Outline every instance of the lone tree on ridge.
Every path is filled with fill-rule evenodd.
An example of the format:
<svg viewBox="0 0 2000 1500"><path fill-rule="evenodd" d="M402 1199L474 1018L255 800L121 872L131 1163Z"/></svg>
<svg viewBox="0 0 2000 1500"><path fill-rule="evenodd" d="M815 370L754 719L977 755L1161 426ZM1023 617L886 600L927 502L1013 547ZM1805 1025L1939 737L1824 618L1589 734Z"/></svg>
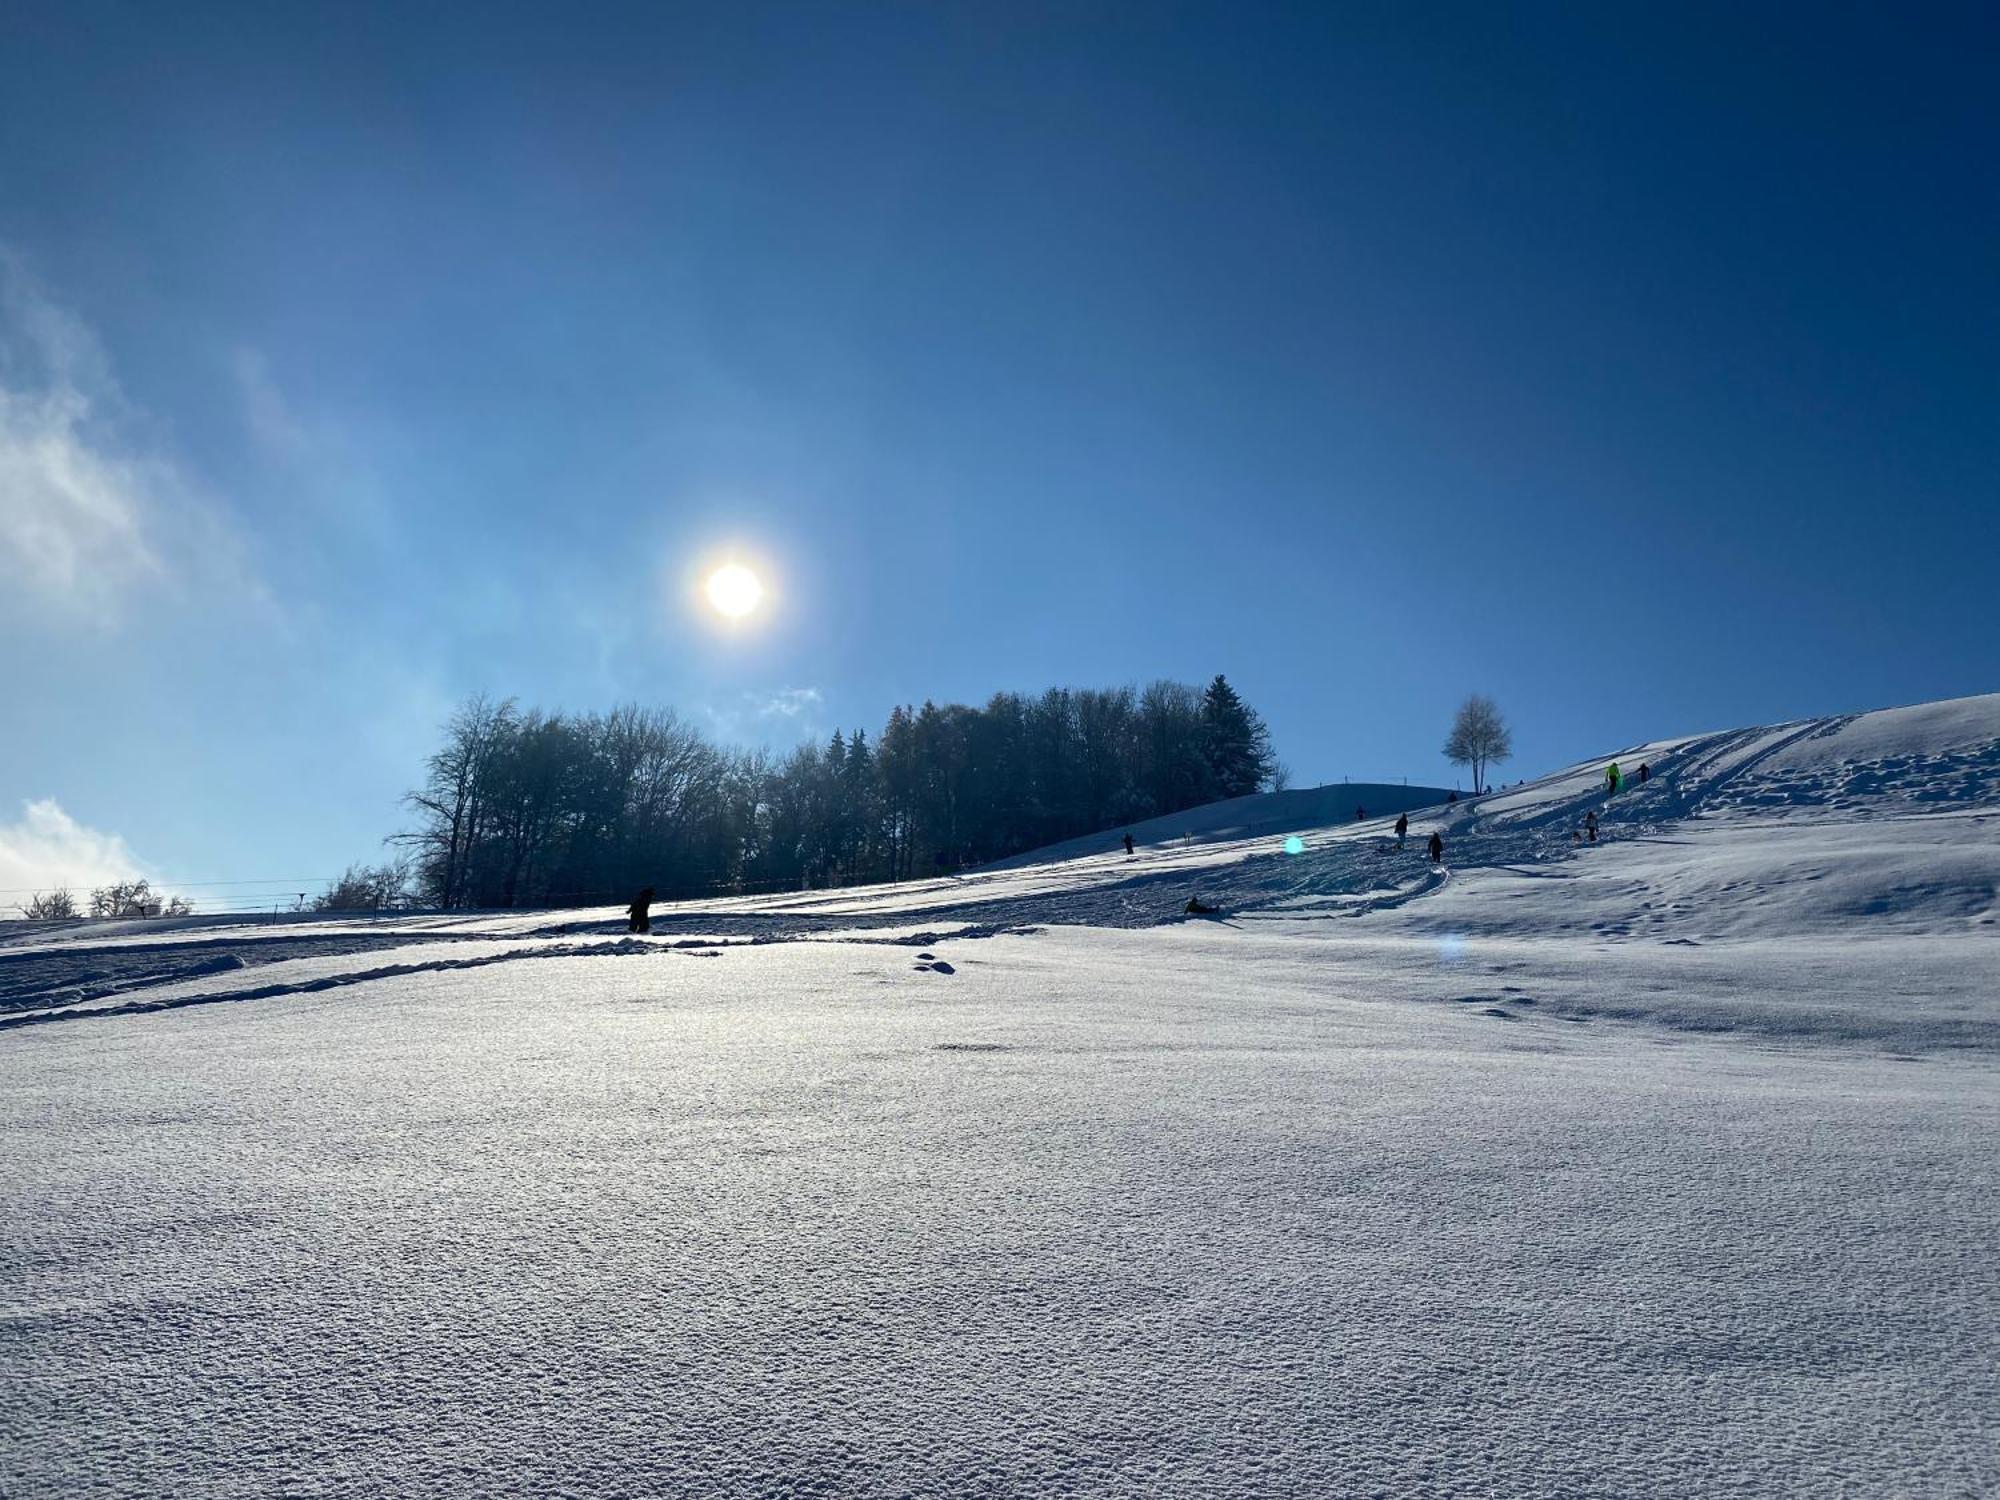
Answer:
<svg viewBox="0 0 2000 1500"><path fill-rule="evenodd" d="M1472 766L1475 793L1484 790L1488 764L1506 760L1512 753L1511 736L1494 701L1482 694L1472 694L1458 710L1443 752L1453 764Z"/></svg>

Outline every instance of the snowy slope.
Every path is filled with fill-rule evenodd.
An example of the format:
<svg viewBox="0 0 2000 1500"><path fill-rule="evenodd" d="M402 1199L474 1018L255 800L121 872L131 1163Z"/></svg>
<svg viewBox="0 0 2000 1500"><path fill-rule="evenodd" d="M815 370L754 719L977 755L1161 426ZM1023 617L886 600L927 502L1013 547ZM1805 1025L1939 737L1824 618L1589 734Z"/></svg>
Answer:
<svg viewBox="0 0 2000 1500"><path fill-rule="evenodd" d="M1630 746L1658 775L1607 800L1600 756L1491 798L1422 810L1401 853L1381 820L1217 823L1192 840L876 889L684 904L632 939L615 911L26 930L0 942L1 1492L10 1495L1298 1495L1607 1496L1974 1495L2000 1490L2000 1172L2000 696ZM1184 919L1191 892L1226 908L1221 919ZM1449 869L1432 871L1417 848L1437 829ZM1595 808L1604 843L1571 840Z"/></svg>
<svg viewBox="0 0 2000 1500"><path fill-rule="evenodd" d="M1255 794L1204 805L1046 847L994 863L992 869L1020 868L1122 849L1122 837L1129 832L1139 847L1150 847L1172 843L1209 843L1284 836L1309 829L1349 823L1365 812L1392 819L1398 814L1445 802L1450 793L1444 789L1399 784L1345 783Z"/></svg>

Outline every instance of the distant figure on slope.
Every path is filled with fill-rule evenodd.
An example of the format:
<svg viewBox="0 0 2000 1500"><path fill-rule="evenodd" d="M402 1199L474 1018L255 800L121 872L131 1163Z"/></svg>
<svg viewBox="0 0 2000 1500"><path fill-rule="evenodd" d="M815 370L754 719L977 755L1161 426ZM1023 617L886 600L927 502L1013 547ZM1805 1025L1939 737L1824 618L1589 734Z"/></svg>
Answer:
<svg viewBox="0 0 2000 1500"><path fill-rule="evenodd" d="M1619 789L1621 774L1618 764L1614 761L1606 768L1607 794L1615 794Z"/></svg>
<svg viewBox="0 0 2000 1500"><path fill-rule="evenodd" d="M1134 857L1135 839L1128 831L1123 837L1124 850L1127 858Z"/></svg>
<svg viewBox="0 0 2000 1500"><path fill-rule="evenodd" d="M1394 830L1397 838L1399 851L1403 848L1408 828L1407 814L1399 814Z"/></svg>
<svg viewBox="0 0 2000 1500"><path fill-rule="evenodd" d="M1356 821L1365 821L1366 817L1365 809L1358 805L1355 812L1355 817Z"/></svg>
<svg viewBox="0 0 2000 1500"><path fill-rule="evenodd" d="M655 888L648 886L640 891L628 909L629 915L628 932L644 934L650 933L650 906L656 898Z"/></svg>
<svg viewBox="0 0 2000 1500"><path fill-rule="evenodd" d="M1441 865L1443 861L1443 842L1440 833L1434 832L1430 838L1428 846L1428 853L1431 864Z"/></svg>
<svg viewBox="0 0 2000 1500"><path fill-rule="evenodd" d="M1447 803L1456 803L1458 799L1458 795L1455 789L1448 794Z"/></svg>
<svg viewBox="0 0 2000 1500"><path fill-rule="evenodd" d="M1586 811L1585 825L1588 841L1593 844L1597 842L1598 836L1598 823L1594 809Z"/></svg>
<svg viewBox="0 0 2000 1500"><path fill-rule="evenodd" d="M1647 764L1642 762L1637 771L1637 780L1642 784L1648 780L1650 772Z"/></svg>
<svg viewBox="0 0 2000 1500"><path fill-rule="evenodd" d="M1203 915L1218 914L1220 909L1217 907L1205 904L1197 897L1191 897L1184 910L1188 915Z"/></svg>

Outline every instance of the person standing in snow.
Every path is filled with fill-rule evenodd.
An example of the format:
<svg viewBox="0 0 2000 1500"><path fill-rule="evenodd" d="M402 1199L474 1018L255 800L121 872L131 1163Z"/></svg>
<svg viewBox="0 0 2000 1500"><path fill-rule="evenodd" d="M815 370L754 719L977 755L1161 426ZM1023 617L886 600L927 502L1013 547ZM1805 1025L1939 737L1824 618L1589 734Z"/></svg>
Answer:
<svg viewBox="0 0 2000 1500"><path fill-rule="evenodd" d="M1598 831L1597 818L1594 809L1586 811L1585 826L1589 842L1594 845L1597 841Z"/></svg>
<svg viewBox="0 0 2000 1500"><path fill-rule="evenodd" d="M1607 794L1614 794L1619 790L1621 775L1617 762L1613 761L1607 768Z"/></svg>
<svg viewBox="0 0 2000 1500"><path fill-rule="evenodd" d="M1394 830L1397 838L1399 852L1404 847L1408 826L1407 814L1399 814Z"/></svg>
<svg viewBox="0 0 2000 1500"><path fill-rule="evenodd" d="M1365 809L1357 805L1355 815L1356 821L1366 821L1366 816Z"/></svg>
<svg viewBox="0 0 2000 1500"><path fill-rule="evenodd" d="M1123 837L1123 844L1127 859L1134 857L1135 841L1132 835L1128 831Z"/></svg>
<svg viewBox="0 0 2000 1500"><path fill-rule="evenodd" d="M1649 779L1649 767L1646 763L1642 763L1637 770L1637 779L1642 785Z"/></svg>
<svg viewBox="0 0 2000 1500"><path fill-rule="evenodd" d="M1428 850L1430 862L1435 865L1441 865L1443 861L1443 842L1440 833L1434 832L1429 839Z"/></svg>
<svg viewBox="0 0 2000 1500"><path fill-rule="evenodd" d="M648 886L640 891L628 909L629 916L628 932L645 934L650 932L650 906L657 896L653 887Z"/></svg>

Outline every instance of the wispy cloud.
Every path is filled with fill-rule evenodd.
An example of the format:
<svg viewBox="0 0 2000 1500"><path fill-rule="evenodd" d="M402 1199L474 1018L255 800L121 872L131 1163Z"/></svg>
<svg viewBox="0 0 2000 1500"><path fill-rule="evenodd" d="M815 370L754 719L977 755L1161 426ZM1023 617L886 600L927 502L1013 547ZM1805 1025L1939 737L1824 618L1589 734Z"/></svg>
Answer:
<svg viewBox="0 0 2000 1500"><path fill-rule="evenodd" d="M109 630L129 616L136 596L151 594L186 600L222 584L239 600L266 603L245 565L241 542L216 509L198 496L169 458L134 435L143 424L121 394L100 345L82 321L44 294L16 259L0 248L0 586L26 613Z"/></svg>
<svg viewBox="0 0 2000 1500"><path fill-rule="evenodd" d="M152 877L119 835L93 829L76 821L52 798L22 803L22 817L12 824L0 824L0 909L15 907L28 900L31 893L66 888L80 896L90 890L120 880Z"/></svg>
<svg viewBox="0 0 2000 1500"><path fill-rule="evenodd" d="M769 696L757 710L759 718L780 717L794 719L816 712L823 705L824 696L817 687L783 689Z"/></svg>
<svg viewBox="0 0 2000 1500"><path fill-rule="evenodd" d="M825 731L818 718L825 701L821 689L811 686L762 692L745 691L734 705L704 704L702 710L715 734L724 741L740 743L761 742L777 731L788 739L817 738Z"/></svg>

